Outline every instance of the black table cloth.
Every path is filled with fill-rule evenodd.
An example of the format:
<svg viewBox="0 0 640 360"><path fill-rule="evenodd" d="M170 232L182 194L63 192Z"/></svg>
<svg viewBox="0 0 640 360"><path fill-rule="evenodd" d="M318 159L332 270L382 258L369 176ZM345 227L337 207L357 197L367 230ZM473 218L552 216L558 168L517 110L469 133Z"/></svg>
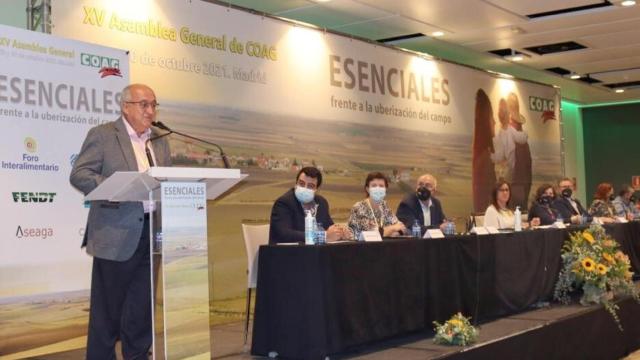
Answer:
<svg viewBox="0 0 640 360"><path fill-rule="evenodd" d="M260 248L258 280L252 347L252 354L263 356L274 350L280 357L314 359L347 350L352 347L397 335L433 328L432 321L445 321L458 311L478 322L519 312L538 302L551 300L555 283L561 266L560 250L569 233L584 227L563 230L551 229L489 235L449 236L443 239L386 239L382 242L366 243L344 243L319 246L285 245L264 246ZM606 225L608 232L621 243L622 250L630 256L634 270L640 272L640 223Z"/></svg>

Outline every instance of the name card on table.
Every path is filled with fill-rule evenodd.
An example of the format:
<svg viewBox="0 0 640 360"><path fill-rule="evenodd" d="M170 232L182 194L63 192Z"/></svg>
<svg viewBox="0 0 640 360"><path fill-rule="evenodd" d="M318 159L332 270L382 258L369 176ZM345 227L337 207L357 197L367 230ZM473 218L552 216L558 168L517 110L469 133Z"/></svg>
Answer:
<svg viewBox="0 0 640 360"><path fill-rule="evenodd" d="M490 226L486 226L485 228L489 234L499 234L500 232L496 227Z"/></svg>
<svg viewBox="0 0 640 360"><path fill-rule="evenodd" d="M567 228L566 227L564 223L565 222L558 221L559 222L555 222L553 225L554 228L563 229Z"/></svg>
<svg viewBox="0 0 640 360"><path fill-rule="evenodd" d="M360 233L362 238L365 242L377 242L382 241L382 238L379 231L364 231Z"/></svg>
<svg viewBox="0 0 640 360"><path fill-rule="evenodd" d="M423 238L427 239L430 238L434 239L439 238L443 238L445 237L443 233L440 229L428 229L425 233L423 237Z"/></svg>
<svg viewBox="0 0 640 360"><path fill-rule="evenodd" d="M473 227L470 232L479 235L484 235L489 234L488 230L484 227Z"/></svg>

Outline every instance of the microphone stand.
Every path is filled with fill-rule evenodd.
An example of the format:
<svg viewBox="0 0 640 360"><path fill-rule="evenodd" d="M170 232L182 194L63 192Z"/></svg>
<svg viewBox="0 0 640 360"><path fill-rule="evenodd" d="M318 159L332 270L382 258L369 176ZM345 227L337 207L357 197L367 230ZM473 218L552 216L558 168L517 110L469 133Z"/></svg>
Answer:
<svg viewBox="0 0 640 360"><path fill-rule="evenodd" d="M150 167L155 167L155 162L154 164L153 158L151 154L150 149L148 146L149 143L166 136L170 135L173 132L169 132L158 136L152 137L151 137L145 141L145 151L148 162Z"/></svg>
<svg viewBox="0 0 640 360"><path fill-rule="evenodd" d="M229 169L230 167L229 161L226 155L223 150L218 144L208 141L177 131L173 130L161 122L157 121L152 123L152 125L163 130L168 131L168 133L159 136L155 138L149 140L154 140L159 138L165 136L169 135L173 133L199 142L213 146L218 150L222 159L225 168Z"/></svg>

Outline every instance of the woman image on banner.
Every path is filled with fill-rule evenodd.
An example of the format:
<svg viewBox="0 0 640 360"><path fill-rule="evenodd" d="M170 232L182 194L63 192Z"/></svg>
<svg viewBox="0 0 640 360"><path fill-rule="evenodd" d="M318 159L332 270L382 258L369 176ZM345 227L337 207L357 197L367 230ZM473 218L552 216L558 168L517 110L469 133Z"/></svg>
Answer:
<svg viewBox="0 0 640 360"><path fill-rule="evenodd" d="M492 157L494 153L495 122L491 103L487 95L483 89L478 89L476 94L475 115L474 129L472 149L472 186L473 208L475 212L480 212L484 210L489 202L489 195L496 182L496 174Z"/></svg>

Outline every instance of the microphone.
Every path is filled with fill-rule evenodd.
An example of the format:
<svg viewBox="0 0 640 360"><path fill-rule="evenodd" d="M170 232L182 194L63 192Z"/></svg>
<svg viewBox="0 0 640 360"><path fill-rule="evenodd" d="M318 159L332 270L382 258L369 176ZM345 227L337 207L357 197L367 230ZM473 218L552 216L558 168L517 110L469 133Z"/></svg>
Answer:
<svg viewBox="0 0 640 360"><path fill-rule="evenodd" d="M223 162L225 168L230 168L229 160L223 150L218 144L208 141L180 132L173 130L164 124L160 121L152 122L152 125L158 128L169 132L167 133L156 137L156 139L174 133L187 138L198 141L202 143L210 145L215 147L219 152ZM154 138L149 140L155 140Z"/></svg>
<svg viewBox="0 0 640 360"><path fill-rule="evenodd" d="M154 137L151 137L145 141L145 151L148 162L150 166L151 167L155 167L155 164L148 145L151 142L169 135L173 133L170 129L169 132L164 134L159 135Z"/></svg>
<svg viewBox="0 0 640 360"><path fill-rule="evenodd" d="M150 151L149 146L148 148L149 138L145 143L145 151L148 162L150 167L155 167L155 162L154 164L153 158Z"/></svg>

